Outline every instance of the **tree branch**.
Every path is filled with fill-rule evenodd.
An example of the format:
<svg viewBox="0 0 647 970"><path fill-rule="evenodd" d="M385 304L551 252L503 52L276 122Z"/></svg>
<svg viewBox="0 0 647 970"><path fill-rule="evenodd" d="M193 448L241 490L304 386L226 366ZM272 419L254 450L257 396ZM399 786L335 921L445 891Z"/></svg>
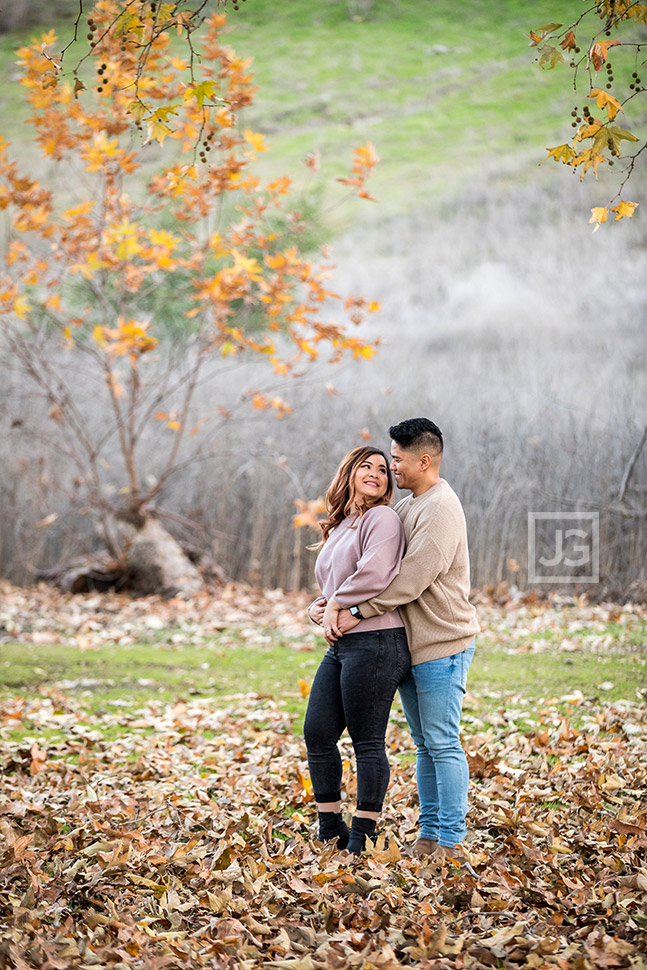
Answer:
<svg viewBox="0 0 647 970"><path fill-rule="evenodd" d="M625 495L628 489L635 467L647 440L647 426L645 426L640 439L626 466L619 488L617 498L618 502L623 503Z"/></svg>

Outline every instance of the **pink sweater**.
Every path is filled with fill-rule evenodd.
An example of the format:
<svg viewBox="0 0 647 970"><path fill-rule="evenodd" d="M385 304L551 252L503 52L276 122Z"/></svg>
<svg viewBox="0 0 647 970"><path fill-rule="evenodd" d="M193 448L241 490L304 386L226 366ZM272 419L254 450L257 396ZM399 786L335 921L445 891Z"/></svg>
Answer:
<svg viewBox="0 0 647 970"><path fill-rule="evenodd" d="M323 596L328 600L334 597L342 607L348 608L368 600L382 592L398 574L405 546L404 529L399 517L391 507L378 506L368 510L358 519L351 515L333 530L318 556L315 566L315 576ZM404 626L397 608L362 621L353 629L353 633Z"/></svg>

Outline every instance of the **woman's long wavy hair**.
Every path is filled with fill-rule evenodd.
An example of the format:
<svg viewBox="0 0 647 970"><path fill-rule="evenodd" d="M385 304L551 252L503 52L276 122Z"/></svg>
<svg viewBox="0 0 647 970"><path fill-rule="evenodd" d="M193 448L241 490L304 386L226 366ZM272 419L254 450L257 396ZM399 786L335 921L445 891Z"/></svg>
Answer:
<svg viewBox="0 0 647 970"><path fill-rule="evenodd" d="M323 535L320 545L324 545L332 530L353 512L355 499L354 477L358 467L368 458L374 455L378 455L384 459L387 470L387 488L384 496L366 503L366 508L382 505L389 505L393 494L394 487L393 480L389 466L390 460L385 453L379 449L368 446L358 446L350 451L341 462L333 480L326 494L325 501L328 517L320 523ZM357 517L362 513L357 512Z"/></svg>

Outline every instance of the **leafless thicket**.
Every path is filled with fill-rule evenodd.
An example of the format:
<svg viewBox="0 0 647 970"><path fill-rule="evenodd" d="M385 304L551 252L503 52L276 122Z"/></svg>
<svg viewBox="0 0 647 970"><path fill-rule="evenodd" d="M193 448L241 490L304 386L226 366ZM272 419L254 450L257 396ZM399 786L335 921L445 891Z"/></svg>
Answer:
<svg viewBox="0 0 647 970"><path fill-rule="evenodd" d="M506 581L524 586L527 578L527 511L600 512L600 591L615 596L644 596L647 585L647 447L639 448L647 418L647 285L644 272L646 239L640 219L591 234L582 193L572 200L567 182L540 178L524 189L490 184L451 207L363 228L336 245L340 288L369 294L384 304L379 327L385 342L379 357L334 370L322 363L288 388L295 413L281 422L240 405L240 388L268 380L256 366L211 375L198 392L195 419L206 418L202 433L192 438L182 470L167 484L160 501L166 523L198 557L219 567L227 576L269 586L310 586L315 532L291 529L296 500L321 496L341 455L365 436L388 448L388 425L417 413L433 417L446 434L444 474L463 499L469 526L474 586ZM1 393L2 461L0 467L0 571L17 582L30 582L39 571L82 552L96 542L90 519L76 515L74 478L59 442L57 426L21 376L5 358ZM146 442L152 477L173 433L160 423ZM70 371L82 405L101 423L92 386ZM231 407L235 416L223 421L216 407ZM116 461L108 445L103 461Z"/></svg>
<svg viewBox="0 0 647 970"><path fill-rule="evenodd" d="M79 10L78 0L4 0L0 4L0 33L38 24L48 20L50 23L57 18L68 16L73 14Z"/></svg>

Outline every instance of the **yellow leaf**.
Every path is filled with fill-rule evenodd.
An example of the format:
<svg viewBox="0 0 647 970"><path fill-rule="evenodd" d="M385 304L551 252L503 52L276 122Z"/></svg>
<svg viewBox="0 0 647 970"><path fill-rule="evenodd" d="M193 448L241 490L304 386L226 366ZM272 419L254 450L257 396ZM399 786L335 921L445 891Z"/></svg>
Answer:
<svg viewBox="0 0 647 970"><path fill-rule="evenodd" d="M153 120L148 125L147 129L148 133L147 142L155 140L162 144L167 135L171 133L171 129L160 120Z"/></svg>
<svg viewBox="0 0 647 970"><path fill-rule="evenodd" d="M592 215L589 221L589 224L596 223L594 231L597 231L602 223L606 222L608 214L608 208L604 207L593 207L591 211Z"/></svg>
<svg viewBox="0 0 647 970"><path fill-rule="evenodd" d="M615 97L603 90L595 87L587 97L596 99L597 106L602 109L606 108L609 120L614 120L618 111L623 111L622 107Z"/></svg>
<svg viewBox="0 0 647 970"><path fill-rule="evenodd" d="M141 122L146 114L150 109L145 103L138 99L132 101L128 106L129 113L134 117L136 122L141 123Z"/></svg>
<svg viewBox="0 0 647 970"><path fill-rule="evenodd" d="M123 151L119 146L117 138L109 139L104 131L94 136L92 146L89 146L81 152L81 157L87 162L86 171L100 171L107 161L123 155Z"/></svg>
<svg viewBox="0 0 647 970"><path fill-rule="evenodd" d="M66 210L62 214L62 218L68 221L73 221L77 216L86 214L91 211L95 204L95 200L88 200Z"/></svg>
<svg viewBox="0 0 647 970"><path fill-rule="evenodd" d="M353 354L354 357L359 358L371 359L376 353L374 347L369 345L365 345L354 349Z"/></svg>
<svg viewBox="0 0 647 970"><path fill-rule="evenodd" d="M21 319L25 319L31 307L27 299L22 296L20 296L15 299L13 306L14 313Z"/></svg>
<svg viewBox="0 0 647 970"><path fill-rule="evenodd" d="M263 152L268 150L264 143L264 137L262 134L254 132L250 129L245 129L243 136L246 142L247 142L258 152Z"/></svg>
<svg viewBox="0 0 647 970"><path fill-rule="evenodd" d="M178 115L178 109L171 105L163 105L155 110L153 117L154 120L159 120L164 122L168 121L170 115Z"/></svg>
<svg viewBox="0 0 647 970"><path fill-rule="evenodd" d="M565 164L569 162L576 154L572 147L568 144L564 144L550 149L546 149L548 152L548 156L539 164L542 164L551 157L556 161L560 161Z"/></svg>
<svg viewBox="0 0 647 970"><path fill-rule="evenodd" d="M632 218L634 212L638 205L639 204L635 203L622 201L616 206L611 208L611 211L616 212L615 222L624 217Z"/></svg>
<svg viewBox="0 0 647 970"><path fill-rule="evenodd" d="M115 35L118 36L130 33L134 33L138 38L143 34L144 25L136 14L128 11L123 11L115 22Z"/></svg>
<svg viewBox="0 0 647 970"><path fill-rule="evenodd" d="M180 244L180 239L168 231L166 230L158 230L151 228L148 233L150 241L155 245L159 245L171 250L177 248Z"/></svg>
<svg viewBox="0 0 647 970"><path fill-rule="evenodd" d="M198 107L202 108L205 100L205 98L211 100L214 95L216 85L214 80L206 80L198 84L190 84L184 94L184 100L187 101L192 99L196 100Z"/></svg>
<svg viewBox="0 0 647 970"><path fill-rule="evenodd" d="M232 252L234 259L235 268L247 275L253 280L258 281L263 279L262 275L261 268L256 259L244 256L237 250L233 249Z"/></svg>
<svg viewBox="0 0 647 970"><path fill-rule="evenodd" d="M181 422L175 420L171 420L167 422L167 427L172 430L177 431L181 430L182 426Z"/></svg>
<svg viewBox="0 0 647 970"><path fill-rule="evenodd" d="M75 99L78 99L79 92L83 90L86 90L86 86L82 80L77 77L74 82L74 86L73 90Z"/></svg>

